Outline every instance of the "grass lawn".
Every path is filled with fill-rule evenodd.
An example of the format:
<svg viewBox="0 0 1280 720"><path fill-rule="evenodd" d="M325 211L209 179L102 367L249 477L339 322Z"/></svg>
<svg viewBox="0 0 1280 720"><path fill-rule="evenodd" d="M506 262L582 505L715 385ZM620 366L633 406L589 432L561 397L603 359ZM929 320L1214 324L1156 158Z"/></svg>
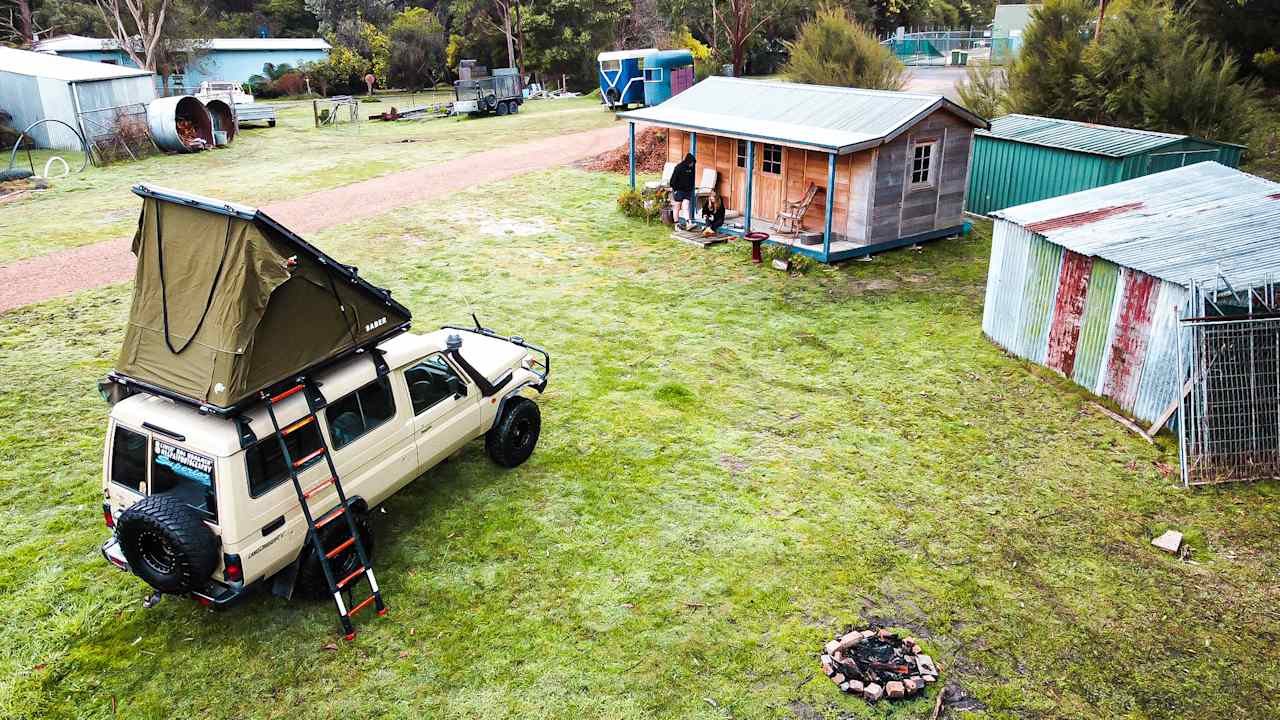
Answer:
<svg viewBox="0 0 1280 720"><path fill-rule="evenodd" d="M338 641L332 607L260 596L221 614L175 598L143 611L144 585L102 561L99 475L105 414L93 383L111 367L127 314L128 287L102 289L0 315L0 593L11 630L0 649L0 716L8 718L193 717L928 718L934 697L872 707L841 695L817 671L816 650L846 626L877 622L909 629L945 667L943 679L970 694L969 718L1272 718L1278 715L1278 486L1272 482L1185 492L1160 468L1177 460L1169 438L1153 448L1087 408L1085 397L1065 381L1006 356L979 333L989 231L797 277L750 265L741 243L703 250L676 243L661 226L629 222L613 209L624 179L564 169L527 176L308 238L396 292L423 329L464 319L472 304L487 324L546 345L555 357L540 445L530 462L511 472L496 468L476 443L390 500L375 518L380 574L391 616L360 621L357 642ZM1187 533L1194 563L1181 562L1150 548L1149 539L1170 526Z"/></svg>
<svg viewBox="0 0 1280 720"><path fill-rule="evenodd" d="M614 120L595 98L529 101L515 116L391 122L368 121L315 129L310 100L279 103L277 127L246 127L228 148L196 154L161 155L130 163L119 163L52 182L52 189L0 206L0 264L61 249L131 235L136 225L136 198L127 190L138 182L167 186L257 206L506 145L610 125ZM410 97L383 96L380 103L361 103L361 116L410 106ZM51 152L33 153L39 173ZM75 168L81 153L64 153Z"/></svg>

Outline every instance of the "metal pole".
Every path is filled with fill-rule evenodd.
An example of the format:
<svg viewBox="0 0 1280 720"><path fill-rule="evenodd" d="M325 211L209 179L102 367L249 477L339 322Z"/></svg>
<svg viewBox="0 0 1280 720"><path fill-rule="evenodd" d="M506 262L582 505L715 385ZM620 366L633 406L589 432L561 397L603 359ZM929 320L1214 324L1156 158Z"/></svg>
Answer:
<svg viewBox="0 0 1280 720"><path fill-rule="evenodd" d="M823 252L823 262L829 261L833 206L833 198L835 190L836 174L836 161L837 155L833 153L828 153L828 178L825 196Z"/></svg>
<svg viewBox="0 0 1280 720"><path fill-rule="evenodd" d="M696 132L691 132L691 142L690 153L694 156L696 164L697 150L697 141L698 137Z"/></svg>
<svg viewBox="0 0 1280 720"><path fill-rule="evenodd" d="M747 142L745 203L744 214L744 232L751 232L752 207L752 195L754 168L755 148L755 143L749 140Z"/></svg>
<svg viewBox="0 0 1280 720"><path fill-rule="evenodd" d="M631 191L635 191L636 187L636 165L635 142L635 122L629 122L629 179Z"/></svg>

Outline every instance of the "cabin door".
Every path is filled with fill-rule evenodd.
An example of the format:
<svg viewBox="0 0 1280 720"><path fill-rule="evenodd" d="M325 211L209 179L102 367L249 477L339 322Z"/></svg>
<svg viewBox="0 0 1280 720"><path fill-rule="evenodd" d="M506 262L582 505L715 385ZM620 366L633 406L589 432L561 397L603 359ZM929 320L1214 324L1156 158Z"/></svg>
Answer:
<svg viewBox="0 0 1280 720"><path fill-rule="evenodd" d="M729 138L722 138L718 141L725 144L724 155L728 160L723 164L729 168L730 176L724 193L727 199L727 208L745 213L746 149L746 141Z"/></svg>
<svg viewBox="0 0 1280 720"><path fill-rule="evenodd" d="M753 185L753 217L773 222L781 208L784 187L783 170L783 149L780 145L760 144L756 150L756 170Z"/></svg>

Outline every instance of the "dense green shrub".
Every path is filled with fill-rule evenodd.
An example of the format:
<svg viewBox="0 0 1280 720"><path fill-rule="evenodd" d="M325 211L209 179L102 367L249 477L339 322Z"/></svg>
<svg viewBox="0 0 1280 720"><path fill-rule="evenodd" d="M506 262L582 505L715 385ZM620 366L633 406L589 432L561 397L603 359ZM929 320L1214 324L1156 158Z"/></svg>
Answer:
<svg viewBox="0 0 1280 720"><path fill-rule="evenodd" d="M966 69L966 78L957 88L962 106L984 118L990 119L1006 114L1007 110L1005 106L1008 99L1008 81L1003 69L987 63L971 64Z"/></svg>
<svg viewBox="0 0 1280 720"><path fill-rule="evenodd" d="M1032 13L1031 20L1024 32L1023 43L1017 59L1008 69L1009 108L1021 113L1071 119L1077 116L1077 96L1073 80L1084 71L1083 52L1091 37L1095 8L1088 0L1048 0Z"/></svg>
<svg viewBox="0 0 1280 720"><path fill-rule="evenodd" d="M801 27L795 41L787 44L790 55L783 71L791 81L815 84L890 90L901 90L906 82L905 68L885 46L881 45L868 29L854 20L845 9L835 6L822 6L814 17Z"/></svg>
<svg viewBox="0 0 1280 720"><path fill-rule="evenodd" d="M666 205L661 195L645 195L638 191L628 190L619 195L617 202L621 212L630 217L643 220L647 222L653 222L660 218L662 209Z"/></svg>

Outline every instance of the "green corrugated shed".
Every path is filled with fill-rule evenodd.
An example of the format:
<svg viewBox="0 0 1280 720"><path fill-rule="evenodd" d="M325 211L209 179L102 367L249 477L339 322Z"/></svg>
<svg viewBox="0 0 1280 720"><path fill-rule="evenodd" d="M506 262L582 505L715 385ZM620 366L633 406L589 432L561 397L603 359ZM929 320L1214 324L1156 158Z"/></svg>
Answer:
<svg viewBox="0 0 1280 720"><path fill-rule="evenodd" d="M1198 139L1187 136L1025 115L1008 115L991 121L991 129L975 131L966 211L984 215L999 209L1067 194L1191 164L1211 160L1233 168L1239 165L1244 146Z"/></svg>

